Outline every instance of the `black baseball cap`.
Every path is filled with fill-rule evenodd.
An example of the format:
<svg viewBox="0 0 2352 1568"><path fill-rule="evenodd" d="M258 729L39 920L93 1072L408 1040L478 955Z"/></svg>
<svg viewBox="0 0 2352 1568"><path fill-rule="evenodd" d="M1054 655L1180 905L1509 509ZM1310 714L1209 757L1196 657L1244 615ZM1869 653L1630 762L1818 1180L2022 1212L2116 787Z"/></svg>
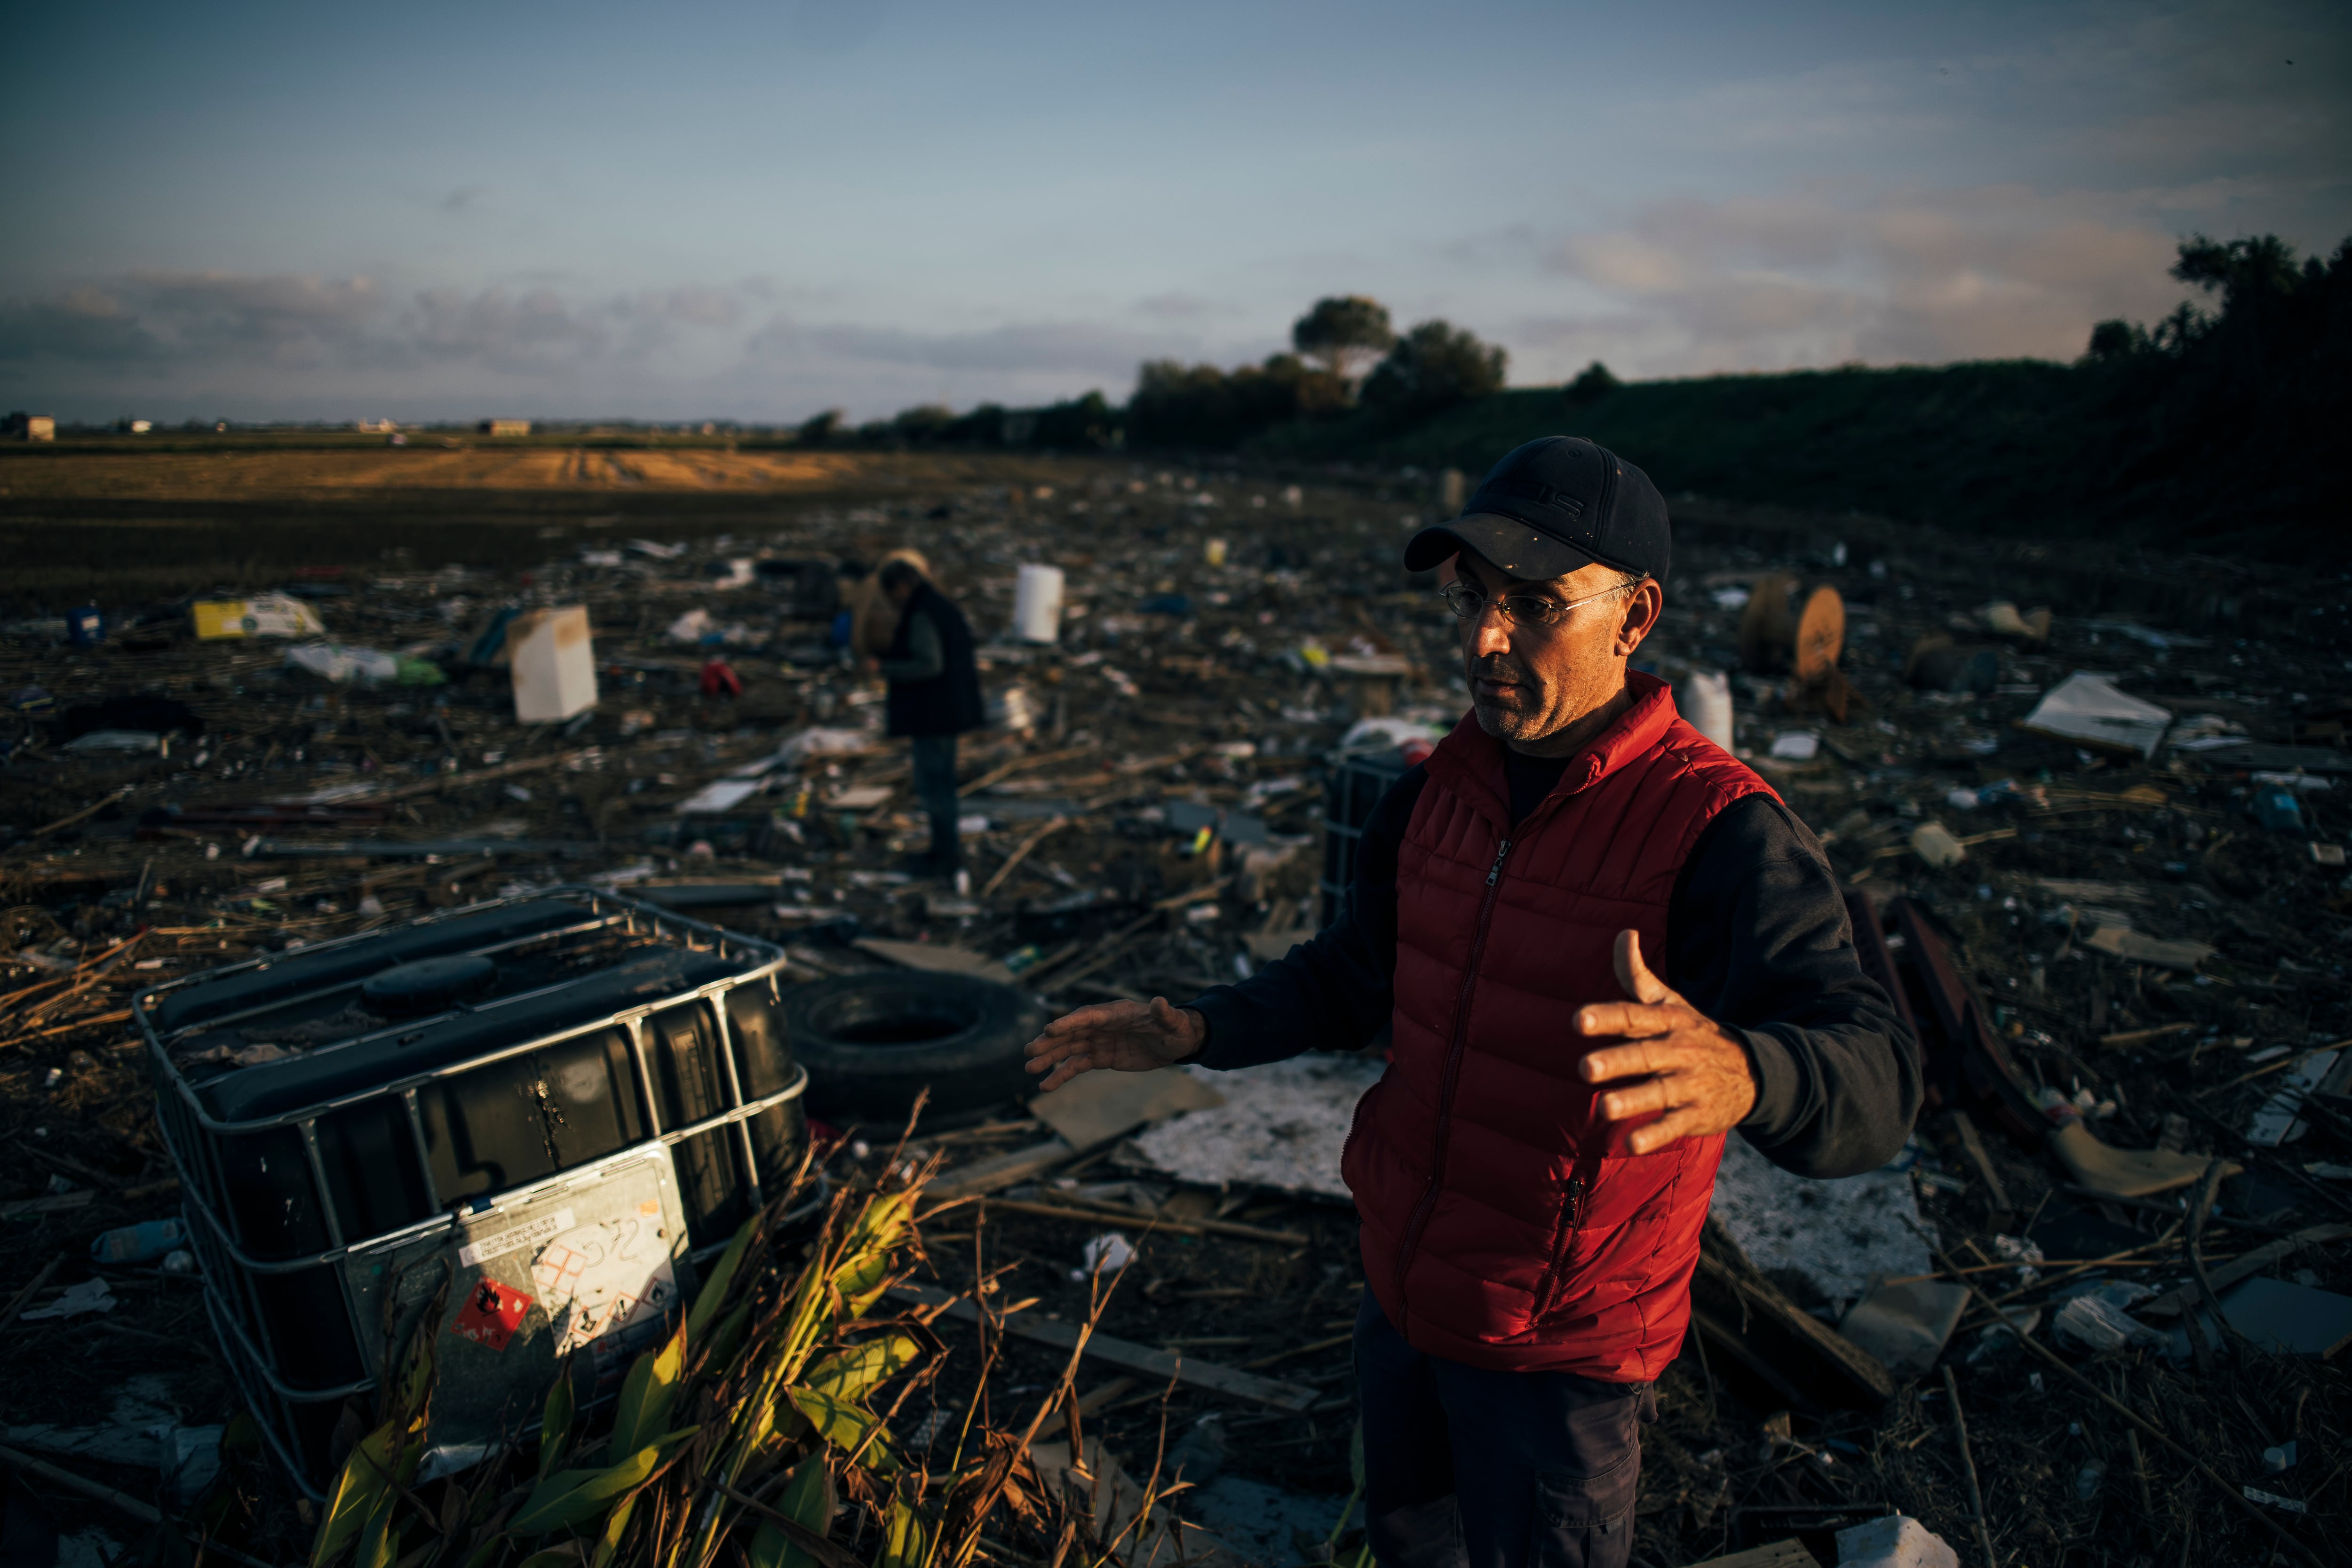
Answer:
<svg viewBox="0 0 2352 1568"><path fill-rule="evenodd" d="M1513 577L1534 581L1554 579L1594 563L1664 580L1671 562L1671 531L1664 499L1643 471L1586 438L1553 435L1526 443L1506 455L1482 479L1459 517L1419 531L1407 544L1403 563L1409 571L1426 571L1467 547Z"/></svg>

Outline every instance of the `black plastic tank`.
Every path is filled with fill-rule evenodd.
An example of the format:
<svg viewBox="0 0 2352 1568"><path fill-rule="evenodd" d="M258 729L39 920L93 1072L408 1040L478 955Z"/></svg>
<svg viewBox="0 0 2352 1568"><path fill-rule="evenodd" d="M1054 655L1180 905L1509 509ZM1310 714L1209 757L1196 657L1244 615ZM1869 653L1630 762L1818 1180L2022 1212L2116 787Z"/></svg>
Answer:
<svg viewBox="0 0 2352 1568"><path fill-rule="evenodd" d="M1340 753L1330 758L1326 782L1324 860L1318 885L1320 895L1318 927L1327 926L1336 918L1354 877L1360 837L1381 797L1409 769L1402 748L1368 752Z"/></svg>

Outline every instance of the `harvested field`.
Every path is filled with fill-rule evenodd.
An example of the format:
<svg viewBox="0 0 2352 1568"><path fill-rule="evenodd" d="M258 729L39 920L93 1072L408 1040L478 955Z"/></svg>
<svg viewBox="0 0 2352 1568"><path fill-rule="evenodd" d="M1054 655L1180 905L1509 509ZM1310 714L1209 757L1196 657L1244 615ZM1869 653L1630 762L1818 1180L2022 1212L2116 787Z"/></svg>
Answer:
<svg viewBox="0 0 2352 1568"><path fill-rule="evenodd" d="M863 452L730 451L717 443L621 448L609 444L452 442L422 437L407 448L345 441L275 445L225 437L131 451L119 442L0 449L0 555L10 566L0 584L0 611L56 613L69 604L173 598L198 592L264 586L300 569L403 570L451 564L512 570L595 540L677 539L774 530L803 505L845 506L934 499L974 485L1028 486L1071 467L1028 456L942 456Z"/></svg>
<svg viewBox="0 0 2352 1568"><path fill-rule="evenodd" d="M361 492L425 492L646 487L693 490L732 489L802 494L855 488L903 465L893 456L869 453L744 452L713 447L620 450L604 447L449 442L421 437L404 447L131 451L70 450L19 460L7 466L0 489L14 506L53 500L274 500L343 497Z"/></svg>

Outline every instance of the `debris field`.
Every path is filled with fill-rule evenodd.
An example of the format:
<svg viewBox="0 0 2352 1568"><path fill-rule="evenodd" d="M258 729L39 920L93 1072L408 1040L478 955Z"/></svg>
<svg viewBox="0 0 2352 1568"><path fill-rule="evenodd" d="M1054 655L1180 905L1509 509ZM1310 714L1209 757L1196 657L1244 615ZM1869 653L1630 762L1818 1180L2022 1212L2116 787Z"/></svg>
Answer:
<svg viewBox="0 0 2352 1568"><path fill-rule="evenodd" d="M943 483L886 506L780 501L771 530L603 538L526 570L310 571L278 589L102 606L102 627L27 605L0 637L0 1369L10 1452L68 1427L188 1433L220 1466L203 1488L146 1451L54 1441L35 1458L179 1521L246 1562L293 1563L310 1551L319 1512L245 1440L185 1253L94 1261L96 1237L180 1212L131 1000L144 985L561 883L583 883L782 945L790 990L873 973L971 975L1013 988L1039 1018L1110 997L1183 999L1273 961L1316 929L1337 859L1325 817L1343 766L1399 766L1462 712L1454 622L1397 561L1408 531L1459 500L1458 475L1212 468L1071 458L1045 484ZM1863 942L1916 1014L1936 1095L1897 1166L1843 1183L1797 1183L1735 1149L1719 1188L1693 1333L1646 1429L1635 1563L1672 1568L1794 1538L1828 1563L1835 1531L1893 1512L1920 1520L1969 1563L2336 1562L2352 1467L2342 1345L2352 1342L2352 586L2231 562L1967 539L1874 521L1679 500L1665 624L1637 661L1674 681L1809 824L1849 888ZM946 1352L893 1421L913 1460L948 1467L965 1411L1016 1436L1072 1365L1068 1405L1029 1436L1036 1473L1069 1467L1073 1435L1102 1468L1192 1483L1168 1502L1240 1563L1358 1562L1349 1334L1363 1286L1336 1156L1348 1107L1380 1066L1367 1056L1071 1089L1033 1104L1018 1084L931 1100L902 1140L903 1107L807 1064L817 1167L842 1194L889 1193L928 1172L898 1307L925 1316ZM923 880L898 868L929 840L903 745L882 736L870 573L896 549L917 550L978 631L992 723L960 749L966 879ZM515 706L533 612L572 606L593 630L593 705L526 723ZM61 1533L127 1542L153 1527L115 1502L50 1489ZM1058 1562L1052 1535L1003 1515L976 1551L997 1563ZM850 1498L835 1539L868 1560L884 1504ZM200 605L227 601L256 630L199 637Z"/></svg>

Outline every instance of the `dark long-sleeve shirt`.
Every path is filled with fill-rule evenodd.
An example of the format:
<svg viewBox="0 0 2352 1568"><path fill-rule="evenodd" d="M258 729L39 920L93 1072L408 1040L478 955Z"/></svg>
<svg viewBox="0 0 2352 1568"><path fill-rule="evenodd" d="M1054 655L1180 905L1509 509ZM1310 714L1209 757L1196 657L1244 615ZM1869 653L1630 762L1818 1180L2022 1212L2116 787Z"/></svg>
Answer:
<svg viewBox="0 0 2352 1568"><path fill-rule="evenodd" d="M1663 979L1702 1014L1728 1028L1745 1046L1756 1072L1757 1102L1738 1129L1754 1147L1785 1169L1815 1178L1853 1174L1887 1163L1907 1137L1923 1095L1914 1046L1885 993L1861 971L1838 883L1816 839L1783 804L1765 795L1729 805L1704 830L1683 868L1669 905ZM1360 841L1354 882L1334 923L1239 984L1215 987L1192 1002L1210 1026L1200 1064L1226 1070L1309 1051L1361 1049L1391 1018L1396 942L1398 848L1427 774L1414 766L1380 801ZM1515 820L1541 801L1566 761L1512 757L1508 780Z"/></svg>
<svg viewBox="0 0 2352 1568"><path fill-rule="evenodd" d="M945 653L942 639L933 620L919 609L908 609L908 652L904 658L877 660L879 672L891 683L911 683L937 679L945 669Z"/></svg>

